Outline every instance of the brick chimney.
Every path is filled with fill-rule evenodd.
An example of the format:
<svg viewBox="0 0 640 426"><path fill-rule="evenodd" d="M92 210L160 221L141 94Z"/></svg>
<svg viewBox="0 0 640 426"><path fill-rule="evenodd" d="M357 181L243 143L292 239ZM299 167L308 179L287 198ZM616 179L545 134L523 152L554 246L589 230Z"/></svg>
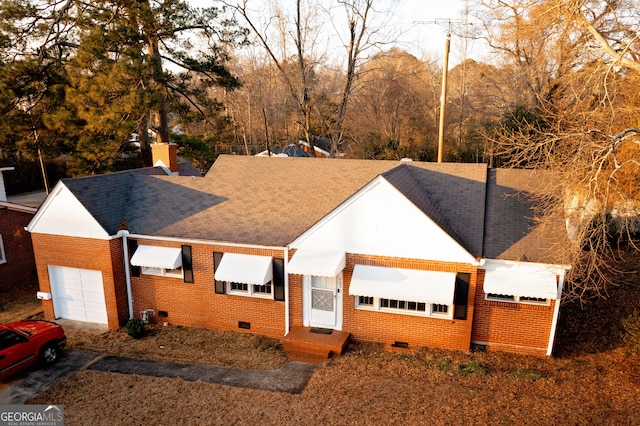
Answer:
<svg viewBox="0 0 640 426"><path fill-rule="evenodd" d="M156 143L151 145L152 149L152 162L154 166L157 166L159 161L173 173L177 173L178 171L177 149L177 145L173 143L165 144L167 143Z"/></svg>

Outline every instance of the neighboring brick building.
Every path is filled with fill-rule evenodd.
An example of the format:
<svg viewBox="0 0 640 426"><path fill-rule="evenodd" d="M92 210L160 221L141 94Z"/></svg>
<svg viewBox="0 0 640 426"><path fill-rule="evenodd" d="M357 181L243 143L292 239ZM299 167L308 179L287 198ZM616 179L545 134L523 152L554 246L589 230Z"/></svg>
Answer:
<svg viewBox="0 0 640 426"><path fill-rule="evenodd" d="M159 167L60 181L28 227L33 237L41 289L52 297L44 302L46 319L62 317L107 324L113 328L138 315L153 322L257 333L281 339L294 327L314 327L345 331L357 338L403 347L429 346L467 351L474 344L500 350L541 355L551 354L566 267L551 249L566 234L562 223L550 234L533 228L530 193L534 193L545 177L530 170L494 170L478 164L440 164L412 162L228 156L221 155L205 177L169 176Z"/></svg>
<svg viewBox="0 0 640 426"><path fill-rule="evenodd" d="M12 167L0 168L0 288L8 287L33 277L36 269L30 234L24 229L31 220L45 196L45 192L7 197L4 184L3 173L12 170Z"/></svg>

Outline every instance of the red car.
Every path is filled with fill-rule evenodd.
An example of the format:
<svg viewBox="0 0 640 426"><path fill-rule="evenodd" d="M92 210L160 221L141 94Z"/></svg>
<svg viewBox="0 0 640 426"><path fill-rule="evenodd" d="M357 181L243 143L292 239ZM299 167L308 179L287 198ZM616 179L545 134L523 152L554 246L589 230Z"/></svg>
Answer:
<svg viewBox="0 0 640 426"><path fill-rule="evenodd" d="M45 365L50 365L58 359L60 352L65 346L66 338L63 328L57 324L52 322L35 320L29 320L0 325L0 380L4 379L39 362Z"/></svg>

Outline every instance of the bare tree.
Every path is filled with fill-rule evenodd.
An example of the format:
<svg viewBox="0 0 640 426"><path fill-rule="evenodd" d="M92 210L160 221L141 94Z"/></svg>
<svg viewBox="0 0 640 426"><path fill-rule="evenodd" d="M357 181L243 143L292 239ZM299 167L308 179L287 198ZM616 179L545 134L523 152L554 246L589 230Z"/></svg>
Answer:
<svg viewBox="0 0 640 426"><path fill-rule="evenodd" d="M533 101L505 117L493 140L501 148L503 158L514 167L524 166L550 170L560 177L565 193L564 198L541 198L539 205L540 219L566 222L572 243L558 249L573 266L567 288L569 296L582 299L594 295L606 295L607 286L612 284L621 263L617 261L626 249L639 249L635 244L640 227L637 219L640 214L640 194L635 183L640 175L640 134L637 128L638 104L637 94L640 81L640 44L638 38L640 23L635 17L638 2L628 1L549 0L545 1L514 0L510 1L481 1L489 17L503 17L497 28L488 27L487 37L494 46L508 53L512 63L521 69ZM501 40L504 34L513 35Z"/></svg>

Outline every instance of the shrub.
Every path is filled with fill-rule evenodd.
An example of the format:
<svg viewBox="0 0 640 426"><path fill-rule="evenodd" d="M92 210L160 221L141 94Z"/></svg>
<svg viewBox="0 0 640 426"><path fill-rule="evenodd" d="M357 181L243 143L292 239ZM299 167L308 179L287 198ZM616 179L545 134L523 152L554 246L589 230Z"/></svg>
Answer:
<svg viewBox="0 0 640 426"><path fill-rule="evenodd" d="M125 326L127 331L128 335L135 339L141 338L144 333L145 327L145 323L140 319L136 318L132 318L128 320Z"/></svg>
<svg viewBox="0 0 640 426"><path fill-rule="evenodd" d="M622 320L622 325L624 329L624 339L626 346L628 352L633 355L640 355L640 314L638 310L634 310L633 314Z"/></svg>

